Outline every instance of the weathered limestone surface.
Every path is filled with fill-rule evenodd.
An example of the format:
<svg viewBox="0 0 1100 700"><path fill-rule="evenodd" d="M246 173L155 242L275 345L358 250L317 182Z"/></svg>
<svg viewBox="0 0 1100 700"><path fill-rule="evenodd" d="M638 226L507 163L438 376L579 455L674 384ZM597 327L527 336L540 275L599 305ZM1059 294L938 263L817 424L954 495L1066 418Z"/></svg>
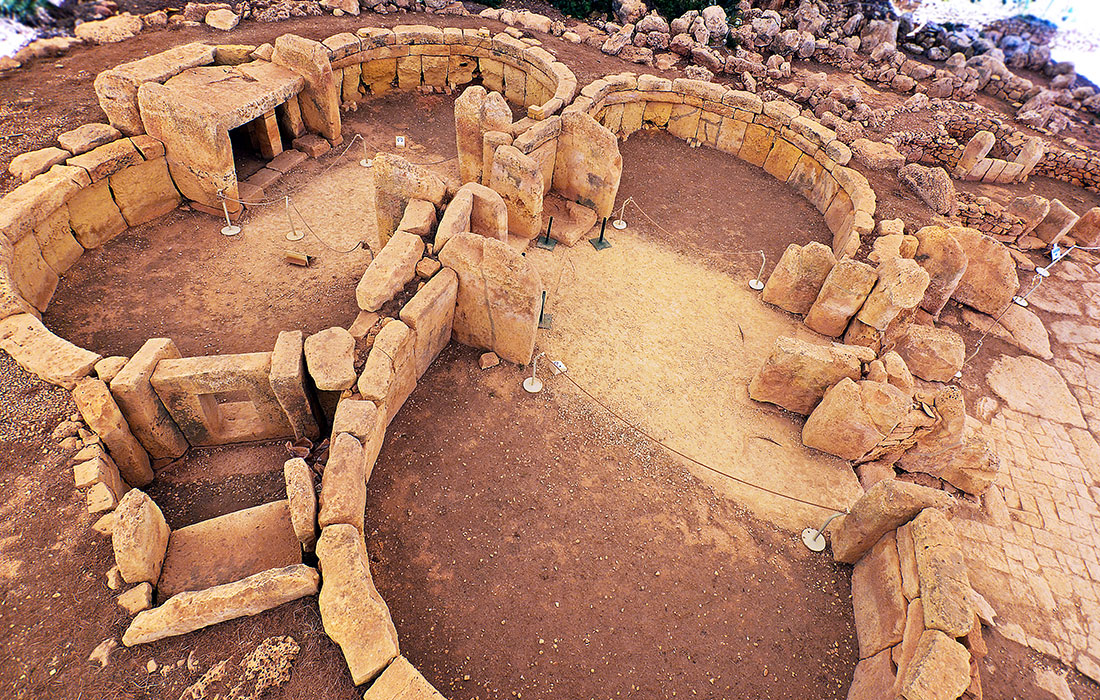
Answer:
<svg viewBox="0 0 1100 700"><path fill-rule="evenodd" d="M996 316L1001 313L1018 291L1019 285L1015 262L1005 246L974 229L966 228L952 229L952 234L967 253L969 261L965 271L958 284L953 296L957 301L989 315Z"/></svg>
<svg viewBox="0 0 1100 700"><path fill-rule="evenodd" d="M921 636L913 659L901 683L901 695L908 700L953 700L961 696L970 685L970 655L963 646L938 630L926 630Z"/></svg>
<svg viewBox="0 0 1100 700"><path fill-rule="evenodd" d="M153 475L148 454L133 434L106 384L100 380L87 377L78 382L72 391L72 397L85 421L93 431L99 435L107 446L123 477L132 487L143 487L152 481Z"/></svg>
<svg viewBox="0 0 1100 700"><path fill-rule="evenodd" d="M857 316L859 321L879 331L884 331L901 311L915 308L923 299L930 281L929 274L913 260L902 258L890 258L878 266L878 281Z"/></svg>
<svg viewBox="0 0 1100 700"><path fill-rule="evenodd" d="M815 301L804 319L806 325L817 332L827 336L836 337L842 335L852 317L857 313L871 291L877 279L877 274L873 266L846 258L837 263L828 274Z"/></svg>
<svg viewBox="0 0 1100 700"><path fill-rule="evenodd" d="M831 542L835 561L853 564L884 535L909 521L926 508L933 507L948 509L953 507L953 499L946 492L896 480L884 480L873 485L862 498L857 501L832 533Z"/></svg>
<svg viewBox="0 0 1100 700"><path fill-rule="evenodd" d="M355 384L356 376L354 365L355 340L347 330L341 327L331 327L307 337L304 343L304 351L308 373L319 391L340 391L350 388Z"/></svg>
<svg viewBox="0 0 1100 700"><path fill-rule="evenodd" d="M79 347L51 333L38 318L29 314L17 314L0 320L0 348L9 354L23 368L50 383L70 389L82 378L87 376L101 356Z"/></svg>
<svg viewBox="0 0 1100 700"><path fill-rule="evenodd" d="M269 383L276 398L291 426L296 439L304 437L314 440L319 436L319 428L313 414L305 383L304 343L302 331L282 331L277 338L271 357L271 367L269 375Z"/></svg>
<svg viewBox="0 0 1100 700"><path fill-rule="evenodd" d="M484 134L489 131L509 132L512 122L512 113L503 96L497 92L487 92L483 86L475 85L466 88L455 102L454 111L460 178L463 183L475 182L483 184L483 144Z"/></svg>
<svg viewBox="0 0 1100 700"><path fill-rule="evenodd" d="M416 333L403 322L391 321L377 335L357 385L360 393L364 398L376 402L384 413L386 426L391 421L415 387L417 379L416 348Z"/></svg>
<svg viewBox="0 0 1100 700"><path fill-rule="evenodd" d="M170 536L170 530L158 506L143 492L135 488L125 494L115 511L115 522L112 532L112 543L115 559L123 579L130 583L145 582L156 584L160 576L164 559Z"/></svg>
<svg viewBox="0 0 1100 700"><path fill-rule="evenodd" d="M291 522L294 533L304 550L313 551L316 542L318 526L317 519L317 497L310 468L303 458L291 458L284 463L284 478Z"/></svg>
<svg viewBox="0 0 1100 700"><path fill-rule="evenodd" d="M332 434L347 433L357 438L364 446L365 480L369 482L372 470L384 440L387 423L387 417L384 412L373 400L363 400L343 399L338 404L333 421Z"/></svg>
<svg viewBox="0 0 1100 700"><path fill-rule="evenodd" d="M886 383L871 381L856 382L846 377L826 392L821 401L807 419L802 432L803 444L848 460L857 460L867 454L887 436L907 413L912 399L898 388Z"/></svg>
<svg viewBox="0 0 1100 700"><path fill-rule="evenodd" d="M319 501L318 522L322 528L335 524L353 525L359 532L363 533L366 502L366 466L362 444L355 436L345 433L337 434L331 444L328 461L323 472L322 485Z"/></svg>
<svg viewBox="0 0 1100 700"><path fill-rule="evenodd" d="M912 521L912 532L926 628L939 630L952 637L962 637L972 628L974 612L971 603L969 578L966 563L953 527L943 512L933 507L923 511Z"/></svg>
<svg viewBox="0 0 1100 700"><path fill-rule="evenodd" d="M186 633L221 622L257 614L299 598L317 593L319 586L319 577L316 570L302 563L283 568L266 570L238 581L194 592L185 592L174 596L158 607L139 613L123 636L123 643L128 647Z"/></svg>
<svg viewBox="0 0 1100 700"><path fill-rule="evenodd" d="M622 160L615 135L585 112L567 112L561 116L561 133L558 139L553 178L553 189L568 200L574 201L595 211L598 217L609 217L612 213L622 174Z"/></svg>
<svg viewBox="0 0 1100 700"><path fill-rule="evenodd" d="M423 376L430 365L448 343L451 337L458 292L458 278L454 270L449 268L441 270L426 283L401 310L400 319L416 333L416 361L417 377Z"/></svg>
<svg viewBox="0 0 1100 700"><path fill-rule="evenodd" d="M303 120L309 130L320 134L334 144L341 142L340 94L336 84L326 47L321 43L290 34L284 34L275 40L271 61L276 65L283 66L301 75L305 80L305 88L297 95Z"/></svg>
<svg viewBox="0 0 1100 700"><path fill-rule="evenodd" d="M866 659L900 642L906 618L907 605L903 595L900 567L895 537L893 533L887 533L856 563L852 576L852 602L861 659Z"/></svg>
<svg viewBox="0 0 1100 700"><path fill-rule="evenodd" d="M891 651L887 649L873 656L859 661L854 671L851 685L848 694L848 700L883 700L891 697L896 680L891 659Z"/></svg>
<svg viewBox="0 0 1100 700"><path fill-rule="evenodd" d="M812 242L804 246L793 244L789 245L769 277L762 293L762 300L792 313L803 314L808 312L819 294L826 278L836 262L832 250L823 244Z"/></svg>
<svg viewBox="0 0 1100 700"><path fill-rule="evenodd" d="M488 185L502 196L508 211L508 229L511 234L526 239L532 239L542 233L543 217L543 188L541 171L537 162L511 145L501 145L495 151Z"/></svg>
<svg viewBox="0 0 1100 700"><path fill-rule="evenodd" d="M464 344L496 352L501 358L517 364L529 363L533 353L543 288L537 271L525 258L503 242L471 234L459 234L451 239L439 255L440 262L455 271L458 279L458 289L453 331L454 338Z"/></svg>
<svg viewBox="0 0 1100 700"><path fill-rule="evenodd" d="M752 380L749 386L749 394L752 399L772 403L799 414L808 415L820 401L828 389L844 378L859 380L861 372L861 363L855 353L840 345L818 345L791 337L782 336L777 338L771 353Z"/></svg>
<svg viewBox="0 0 1100 700"><path fill-rule="evenodd" d="M318 560L325 579L319 598L319 605L325 633L340 646L355 684L367 683L378 676L399 654L397 633L390 616L388 607L377 591L372 580L364 541L360 531L350 525L332 525L324 528L316 548Z"/></svg>
<svg viewBox="0 0 1100 700"><path fill-rule="evenodd" d="M98 248L111 240L127 228L126 222L112 196L108 180L104 179L82 189L69 200L70 224L78 242L86 249Z"/></svg>
<svg viewBox="0 0 1100 700"><path fill-rule="evenodd" d="M114 173L108 178L111 189L121 214L129 227L134 227L153 220L175 209L181 203L181 197L170 176L166 159L162 157L134 165Z"/></svg>
<svg viewBox="0 0 1100 700"><path fill-rule="evenodd" d="M165 338L154 338L147 341L110 382L110 388L134 435L154 459L179 457L188 449L188 443L153 389L150 379L158 363L165 358L179 358L180 354L172 340Z"/></svg>
<svg viewBox="0 0 1100 700"><path fill-rule="evenodd" d="M914 258L918 264L928 272L930 280L920 307L936 317L952 296L968 266L969 257L952 233L955 229L936 226L929 226L916 231L914 235L919 241Z"/></svg>
<svg viewBox="0 0 1100 700"><path fill-rule="evenodd" d="M403 218L409 200L416 199L427 201L438 207L442 204L446 191L446 186L440 178L422 166L415 165L397 155L380 153L374 157L372 170L375 189L377 229L381 244L385 246Z"/></svg>
<svg viewBox="0 0 1100 700"><path fill-rule="evenodd" d="M952 380L956 372L960 370L965 359L965 344L960 336L948 328L928 326L914 323L908 325L899 333L892 336L893 349L900 355L913 375L928 381L948 382Z"/></svg>
<svg viewBox="0 0 1100 700"><path fill-rule="evenodd" d="M440 694L404 656L398 656L374 682L367 690L364 695L364 700L444 700L444 696Z"/></svg>
<svg viewBox="0 0 1100 700"><path fill-rule="evenodd" d="M356 298L360 309L364 311L377 311L398 293L416 276L415 267L423 255L425 246L423 239L415 234L397 230L368 266L356 288Z"/></svg>

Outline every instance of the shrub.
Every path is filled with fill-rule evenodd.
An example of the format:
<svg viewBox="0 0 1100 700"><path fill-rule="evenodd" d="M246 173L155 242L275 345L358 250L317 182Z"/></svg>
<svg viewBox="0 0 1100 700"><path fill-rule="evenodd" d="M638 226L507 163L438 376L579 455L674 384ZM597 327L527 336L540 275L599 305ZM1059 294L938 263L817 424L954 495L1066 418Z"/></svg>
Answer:
<svg viewBox="0 0 1100 700"><path fill-rule="evenodd" d="M47 7L47 0L0 0L0 16L10 17L26 24L33 25L38 24L39 19L38 15L40 9Z"/></svg>

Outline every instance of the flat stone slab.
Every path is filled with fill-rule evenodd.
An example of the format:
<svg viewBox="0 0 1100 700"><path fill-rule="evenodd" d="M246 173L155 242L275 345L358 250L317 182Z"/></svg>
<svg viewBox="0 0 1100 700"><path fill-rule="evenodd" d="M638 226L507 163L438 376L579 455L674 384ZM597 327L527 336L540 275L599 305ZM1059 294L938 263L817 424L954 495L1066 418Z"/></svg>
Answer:
<svg viewBox="0 0 1100 700"><path fill-rule="evenodd" d="M302 563L300 545L292 526L288 502L281 500L227 514L172 531L161 575L157 588L158 600L162 602L172 596L185 591L195 591L233 582L268 569L280 568Z"/></svg>
<svg viewBox="0 0 1100 700"><path fill-rule="evenodd" d="M995 363L987 375L986 380L993 392L1016 411L1081 428L1087 428L1078 403L1070 391L1065 381L1056 369L1038 359L1027 356L1012 357L1002 356Z"/></svg>

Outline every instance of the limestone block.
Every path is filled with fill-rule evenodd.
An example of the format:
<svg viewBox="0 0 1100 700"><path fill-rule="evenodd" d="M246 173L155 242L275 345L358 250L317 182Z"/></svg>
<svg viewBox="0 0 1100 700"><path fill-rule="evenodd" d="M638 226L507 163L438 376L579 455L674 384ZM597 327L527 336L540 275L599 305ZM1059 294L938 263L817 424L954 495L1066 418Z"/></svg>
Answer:
<svg viewBox="0 0 1100 700"><path fill-rule="evenodd" d="M26 152L15 156L9 166L9 173L23 182L28 181L40 174L45 172L54 165L62 163L70 157L71 153L66 150L55 147L47 147L40 149Z"/></svg>
<svg viewBox="0 0 1100 700"><path fill-rule="evenodd" d="M927 630L921 635L913 659L901 684L901 695L908 700L952 700L961 696L970 685L970 655L963 646L938 630Z"/></svg>
<svg viewBox="0 0 1100 700"><path fill-rule="evenodd" d="M861 660L856 666L848 693L848 700L880 700L891 697L896 680L891 659L891 652L887 649L874 656Z"/></svg>
<svg viewBox="0 0 1100 700"><path fill-rule="evenodd" d="M291 426L295 439L304 437L315 441L319 435L319 428L315 419L306 389L303 333L299 331L282 331L278 336L271 358L271 367L269 378L271 389Z"/></svg>
<svg viewBox="0 0 1100 700"><path fill-rule="evenodd" d="M134 135L144 133L138 106L137 92L140 85L150 81L160 83L190 68L214 63L215 47L199 43L192 43L175 47L163 52L131 62L118 65L99 74L94 81L94 87L101 107L106 114L111 125L128 135Z"/></svg>
<svg viewBox="0 0 1100 700"><path fill-rule="evenodd" d="M415 165L397 155L378 153L373 160L373 170L376 204L376 216L378 233L383 246L387 243L404 215L409 200L416 199L428 201L438 207L442 204L446 191L446 186L440 178L423 167Z"/></svg>
<svg viewBox="0 0 1100 700"><path fill-rule="evenodd" d="M561 116L561 129L554 166L553 189L563 197L594 210L598 217L606 217L612 214L622 174L622 159L615 135L591 117L581 112L569 112Z"/></svg>
<svg viewBox="0 0 1100 700"><path fill-rule="evenodd" d="M827 391L821 401L809 416L802 430L802 440L805 445L848 460L856 460L867 454L893 430L909 410L912 399L899 389L889 384L869 381L858 382L845 378Z"/></svg>
<svg viewBox="0 0 1100 700"><path fill-rule="evenodd" d="M73 156L77 156L119 139L122 135L119 130L109 124L89 123L65 132L58 136L58 141L62 149L70 152Z"/></svg>
<svg viewBox="0 0 1100 700"><path fill-rule="evenodd" d="M85 170L62 165L54 165L48 172L38 176L19 186L3 197L3 205L0 209L0 229L8 240L13 242L20 240L46 217L54 212L82 189L91 183Z"/></svg>
<svg viewBox="0 0 1100 700"><path fill-rule="evenodd" d="M913 375L927 381L950 382L961 367L965 358L965 346L961 336L947 328L927 326L914 323L906 325L901 332L891 337L893 348L902 358Z"/></svg>
<svg viewBox="0 0 1100 700"><path fill-rule="evenodd" d="M898 170L899 180L906 185L924 201L934 212L946 216L954 216L957 210L956 191L950 177L943 168L931 168L915 163L911 163Z"/></svg>
<svg viewBox="0 0 1100 700"><path fill-rule="evenodd" d="M160 576L170 534L170 530L158 506L143 492L135 488L124 495L115 511L115 522L112 532L112 545L116 562L123 579L130 583L147 582L155 585Z"/></svg>
<svg viewBox="0 0 1100 700"><path fill-rule="evenodd" d="M301 563L301 550L291 523L289 506L287 500L280 500L235 511L174 530L170 536L160 577L157 583L157 596L162 601L184 591L193 591L230 583L267 570Z"/></svg>
<svg viewBox="0 0 1100 700"><path fill-rule="evenodd" d="M63 205L47 216L34 228L33 235L37 240L44 260L58 275L62 274L70 268L83 253L84 249L75 239L70 223L70 217L67 205Z"/></svg>
<svg viewBox="0 0 1100 700"><path fill-rule="evenodd" d="M153 475L148 454L132 433L127 422L105 383L97 379L87 377L77 382L72 391L72 397L79 411L91 430L98 434L107 446L123 477L132 487L143 487L152 481Z"/></svg>
<svg viewBox="0 0 1100 700"><path fill-rule="evenodd" d="M487 185L491 183L491 175L493 167L493 161L497 148L502 145L512 145L514 140L510 133L498 131L486 131L483 137L482 183Z"/></svg>
<svg viewBox="0 0 1100 700"><path fill-rule="evenodd" d="M929 629L936 629L952 637L962 637L971 629L974 612L970 597L970 585L967 568L954 528L941 510L930 508L923 511L913 519L912 529L921 597L923 604L925 626Z"/></svg>
<svg viewBox="0 0 1100 700"><path fill-rule="evenodd" d="M361 91L361 63L353 63L342 68L342 83L341 98L344 103L361 101L364 96L365 91Z"/></svg>
<svg viewBox="0 0 1100 700"><path fill-rule="evenodd" d="M431 237L437 223L437 215L435 205L425 200L410 199L398 226L398 230L414 234L424 238Z"/></svg>
<svg viewBox="0 0 1100 700"><path fill-rule="evenodd" d="M914 259L929 275L929 284L920 305L925 311L937 317L955 291L967 268L969 261L969 256L954 236L955 228L947 228L936 226L927 226L915 232L918 244Z"/></svg>
<svg viewBox="0 0 1100 700"><path fill-rule="evenodd" d="M147 582L143 582L116 597L117 604L129 614L133 615L144 610L150 609L153 604L153 590L151 585Z"/></svg>
<svg viewBox="0 0 1100 700"><path fill-rule="evenodd" d="M67 165L84 169L89 175L92 182L99 182L114 173L131 166L144 162L144 158L129 139L123 138L105 144L80 155L68 159Z"/></svg>
<svg viewBox="0 0 1100 700"><path fill-rule="evenodd" d="M861 364L855 352L838 345L816 345L793 337L781 336L775 342L770 355L753 378L749 386L749 396L755 400L773 403L796 413L808 415L818 403L828 389L845 377L856 380L860 377Z"/></svg>
<svg viewBox="0 0 1100 700"><path fill-rule="evenodd" d="M351 388L355 384L356 376L354 365L355 340L347 330L341 327L331 327L305 338L304 349L307 370L318 390L325 391L340 391Z"/></svg>
<svg viewBox="0 0 1100 700"><path fill-rule="evenodd" d="M298 95L303 121L309 130L320 134L331 142L340 143L341 120L339 110L340 97L329 59L327 50L321 43L290 34L285 34L275 39L272 63L288 68L305 78L306 86Z"/></svg>
<svg viewBox="0 0 1100 700"><path fill-rule="evenodd" d="M503 359L519 364L529 363L533 353L543 287L537 271L524 257L504 243L472 234L459 234L450 241L439 257L442 264L454 270L458 279L458 291L452 334L459 343L496 352Z"/></svg>
<svg viewBox="0 0 1100 700"><path fill-rule="evenodd" d="M444 700L444 696L438 692L404 656L398 656L374 682L367 690L364 695L364 700Z"/></svg>
<svg viewBox="0 0 1100 700"><path fill-rule="evenodd" d="M776 138L773 147L765 161L763 169L779 181L785 183L791 175L796 164L803 153L799 148L783 138Z"/></svg>
<svg viewBox="0 0 1100 700"><path fill-rule="evenodd" d="M367 683L377 677L399 653L398 639L388 608L373 584L363 536L351 525L333 525L323 529L316 550L324 581L318 600L324 629L327 635L340 646L355 684Z"/></svg>
<svg viewBox="0 0 1100 700"><path fill-rule="evenodd" d="M913 449L906 452L899 461L899 465L907 471L926 473L942 479L964 492L980 496L985 493L993 482L1000 468L999 457L980 433L972 429L967 429L963 437L944 452L933 454L926 450Z"/></svg>
<svg viewBox="0 0 1100 700"><path fill-rule="evenodd" d="M700 117L700 109L696 106L682 103L673 105L668 119L667 132L683 140L694 139L698 133Z"/></svg>
<svg viewBox="0 0 1100 700"><path fill-rule="evenodd" d="M83 189L69 200L70 224L77 240L86 249L97 248L109 241L127 228L127 224L112 196L108 180L103 180Z"/></svg>
<svg viewBox="0 0 1100 700"><path fill-rule="evenodd" d="M842 335L850 320L859 310L876 282L877 274L874 268L869 265L847 258L838 262L827 275L819 293L804 320L807 326L821 334L834 337Z"/></svg>
<svg viewBox="0 0 1100 700"><path fill-rule="evenodd" d="M128 226L137 226L157 218L175 209L181 203L181 197L170 176L165 158L156 158L121 170L109 176L109 184L117 205Z"/></svg>
<svg viewBox="0 0 1100 700"><path fill-rule="evenodd" d="M503 145L498 147L494 153L489 186L503 197L508 213L508 227L511 234L522 238L531 239L542 233L543 215L543 200L542 177L538 163L511 145Z"/></svg>
<svg viewBox="0 0 1100 700"><path fill-rule="evenodd" d="M763 166L772 148L775 137L774 130L759 124L751 123L747 125L741 149L738 154L741 159L759 167Z"/></svg>
<svg viewBox="0 0 1100 700"><path fill-rule="evenodd" d="M364 448L365 478L368 482L383 442L387 425L386 416L374 401L343 399L337 405L333 421L332 434L347 433L355 437L362 443Z"/></svg>
<svg viewBox="0 0 1100 700"><path fill-rule="evenodd" d="M933 507L950 509L955 501L946 492L896 480L884 480L875 484L856 502L831 534L831 544L835 561L854 564L885 534L910 521L925 508Z"/></svg>
<svg viewBox="0 0 1100 700"><path fill-rule="evenodd" d="M858 321L883 332L901 311L915 308L923 299L930 280L929 274L913 260L904 258L890 258L877 267L878 277L876 284L857 316Z"/></svg>
<svg viewBox="0 0 1100 700"><path fill-rule="evenodd" d="M953 298L962 303L984 313L995 316L1005 309L1019 289L1019 282L1015 262L1005 246L974 229L966 228L952 229L952 234L967 253L969 262L965 271L956 288Z"/></svg>
<svg viewBox="0 0 1100 700"><path fill-rule="evenodd" d="M88 488L96 484L103 484L111 493L114 497L116 502L124 496L130 489L121 476L116 465L109 455L101 450L92 458L74 465L73 469L75 485L79 488Z"/></svg>
<svg viewBox="0 0 1100 700"><path fill-rule="evenodd" d="M356 289L356 298L360 309L364 311L377 311L414 279L416 265L423 255L425 245L423 239L414 234L397 230L368 266Z"/></svg>
<svg viewBox="0 0 1100 700"><path fill-rule="evenodd" d="M179 359L180 354L174 343L168 338L155 338L147 341L110 382L110 389L132 432L154 459L179 457L188 449L188 443L153 389L150 379L158 363L165 358Z"/></svg>
<svg viewBox="0 0 1100 700"><path fill-rule="evenodd" d="M919 596L908 603L901 643L889 650L897 669L897 679L895 683L895 691L908 671L916 652L921 637L925 631L923 613L923 605Z"/></svg>
<svg viewBox="0 0 1100 700"><path fill-rule="evenodd" d="M911 523L906 523L898 528L896 532L896 539L899 556L899 564L901 572L903 594L907 600L912 601L919 599L919 583L915 555L915 546L913 540ZM923 629L923 611L921 611L919 622L921 629Z"/></svg>
<svg viewBox="0 0 1100 700"><path fill-rule="evenodd" d="M188 633L217 623L257 614L302 597L316 594L319 587L319 577L315 569L302 564L276 569L271 569L232 583L217 586L200 591L179 593L158 607L139 613L123 636L123 644L130 646Z"/></svg>
<svg viewBox="0 0 1100 700"><path fill-rule="evenodd" d="M489 187L473 182L462 185L455 197L463 196L464 191L471 197L471 205L469 227L466 231L503 241L507 241L508 231L508 212L506 204L502 197ZM440 250L442 245L436 245L436 251Z"/></svg>
<svg viewBox="0 0 1100 700"><path fill-rule="evenodd" d="M1068 234L1078 245L1085 247L1095 247L1100 246L1100 207L1093 207L1080 217L1074 224Z"/></svg>
<svg viewBox="0 0 1100 700"><path fill-rule="evenodd" d="M88 375L101 356L79 347L51 333L38 318L28 313L20 313L0 320L0 348L9 354L24 369L53 384L71 389L84 377Z"/></svg>
<svg viewBox="0 0 1100 700"><path fill-rule="evenodd" d="M826 278L835 264L834 253L826 246L816 242L811 242L804 246L793 244L789 245L769 277L761 296L763 301L777 306L792 313L803 314L808 312L819 294Z"/></svg>
<svg viewBox="0 0 1100 700"><path fill-rule="evenodd" d="M294 533L302 548L308 552L313 551L317 538L318 523L317 518L317 497L310 468L302 458L293 458L284 462L284 477L291 522Z"/></svg>
<svg viewBox="0 0 1100 700"><path fill-rule="evenodd" d="M415 357L417 377L421 377L450 340L458 292L458 277L452 269L445 269L436 275L416 293L400 312L400 320L415 332L416 340Z"/></svg>
<svg viewBox="0 0 1100 700"><path fill-rule="evenodd" d="M99 20L83 22L74 29L74 33L77 38L90 43L100 44L117 43L133 37L143 29L142 18L125 13Z"/></svg>
<svg viewBox="0 0 1100 700"><path fill-rule="evenodd" d="M272 353L241 354L161 360L152 374L151 382L158 396L191 445L216 445L291 436L294 432L274 393L269 379Z"/></svg>
<svg viewBox="0 0 1100 700"><path fill-rule="evenodd" d="M956 172L958 177L969 175L979 162L987 156L995 144L996 139L993 133L983 130L976 133L965 147L957 165Z"/></svg>
<svg viewBox="0 0 1100 700"><path fill-rule="evenodd" d="M394 321L385 325L377 336L357 385L360 393L366 399L376 402L384 410L387 426L415 387L417 378L416 349L416 333L402 322Z"/></svg>
<svg viewBox="0 0 1100 700"><path fill-rule="evenodd" d="M58 282L58 274L46 263L36 237L29 234L13 244L10 265L10 273L16 289L22 297L40 311L45 311L56 289Z"/></svg>
<svg viewBox="0 0 1100 700"><path fill-rule="evenodd" d="M1079 219L1078 215L1066 206L1058 199L1051 199L1049 205L1048 215L1032 230L1032 235L1050 245L1056 244L1075 226Z"/></svg>
<svg viewBox="0 0 1100 700"><path fill-rule="evenodd" d="M852 603L861 659L866 659L901 642L908 607L903 594L898 550L894 533L887 533L856 563L852 575Z"/></svg>
<svg viewBox="0 0 1100 700"><path fill-rule="evenodd" d="M482 182L483 140L486 131L509 131L512 123L512 113L503 96L497 92L487 92L484 87L475 85L466 89L455 102L454 111L460 175L461 182Z"/></svg>
<svg viewBox="0 0 1100 700"><path fill-rule="evenodd" d="M366 479L363 446L355 436L342 432L333 439L324 471L319 501L318 522L322 528L335 524L353 525L362 536L364 524L366 501Z"/></svg>

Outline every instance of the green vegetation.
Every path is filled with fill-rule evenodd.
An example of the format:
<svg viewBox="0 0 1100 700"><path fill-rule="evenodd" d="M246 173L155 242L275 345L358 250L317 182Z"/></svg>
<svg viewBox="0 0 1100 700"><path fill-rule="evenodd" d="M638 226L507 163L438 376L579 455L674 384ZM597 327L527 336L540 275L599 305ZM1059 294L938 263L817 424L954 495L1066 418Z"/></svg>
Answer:
<svg viewBox="0 0 1100 700"><path fill-rule="evenodd" d="M13 18L21 22L32 25L37 24L37 17L39 8L46 7L47 0L0 0L0 16L4 16Z"/></svg>

